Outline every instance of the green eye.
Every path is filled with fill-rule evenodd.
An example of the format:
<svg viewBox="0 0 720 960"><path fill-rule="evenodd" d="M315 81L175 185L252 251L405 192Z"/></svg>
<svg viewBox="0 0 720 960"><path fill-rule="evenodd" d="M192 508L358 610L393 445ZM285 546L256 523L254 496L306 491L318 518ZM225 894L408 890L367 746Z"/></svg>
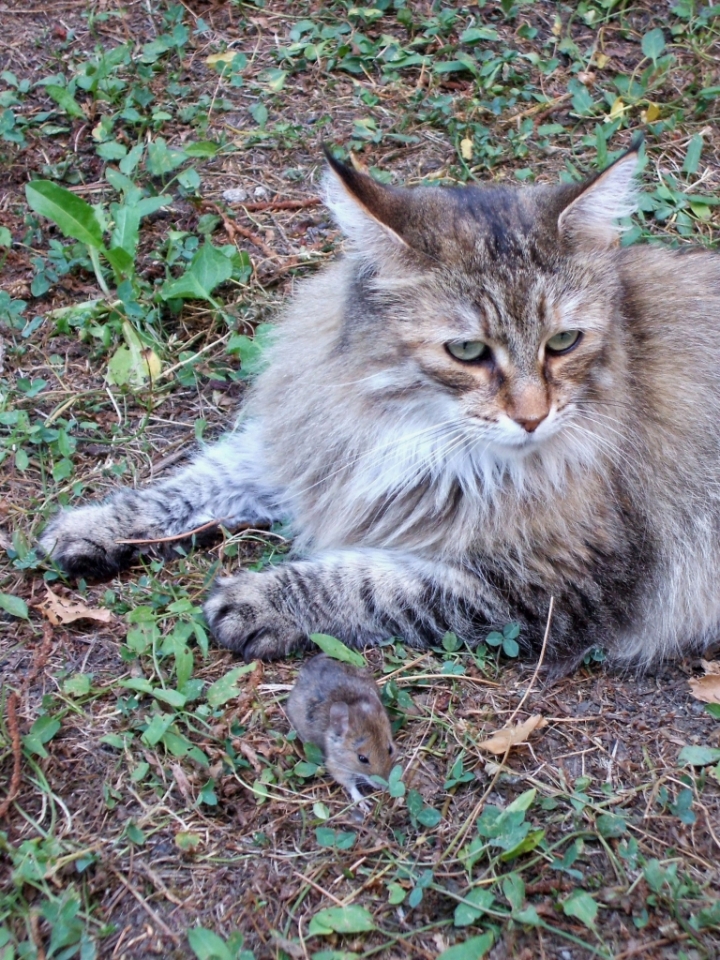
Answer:
<svg viewBox="0 0 720 960"><path fill-rule="evenodd" d="M490 355L490 349L483 341L454 341L446 344L446 348L452 357L463 362L470 362L482 359L487 359Z"/></svg>
<svg viewBox="0 0 720 960"><path fill-rule="evenodd" d="M575 330L569 330L556 334L547 341L546 348L551 354L562 354L568 352L578 344L582 336L581 331Z"/></svg>

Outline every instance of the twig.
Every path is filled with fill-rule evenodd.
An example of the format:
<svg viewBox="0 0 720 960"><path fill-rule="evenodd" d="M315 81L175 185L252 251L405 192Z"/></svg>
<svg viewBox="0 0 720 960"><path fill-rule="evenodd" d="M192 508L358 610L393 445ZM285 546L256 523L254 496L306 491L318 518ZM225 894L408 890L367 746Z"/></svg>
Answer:
<svg viewBox="0 0 720 960"><path fill-rule="evenodd" d="M240 204L244 209L250 212L258 212L266 210L283 210L300 209L317 205L321 203L320 197L312 197L302 200L290 200L280 201L276 200L259 202L245 203Z"/></svg>
<svg viewBox="0 0 720 960"><path fill-rule="evenodd" d="M16 691L11 690L7 699L7 727L10 735L13 758L13 769L8 794L0 806L0 819L4 818L9 810L10 806L18 794L21 780L22 751L20 734L17 717L17 708L19 701L19 697Z"/></svg>
<svg viewBox="0 0 720 960"><path fill-rule="evenodd" d="M499 122L505 125L510 124L517 120L532 116L534 117L536 122L555 111L560 106L572 97L571 93L566 93L554 99L551 103L538 103L503 119Z"/></svg>
<svg viewBox="0 0 720 960"><path fill-rule="evenodd" d="M155 380L158 381L167 377L178 369L196 360L202 355L210 350L226 341L230 337L232 330L217 340L199 350L195 353L161 372Z"/></svg>
<svg viewBox="0 0 720 960"><path fill-rule="evenodd" d="M551 597L548 612L545 631L540 654L536 667L530 682L523 696L505 725L508 726L512 723L532 690L534 686L543 662L546 650L551 624L554 607L554 597Z"/></svg>
<svg viewBox="0 0 720 960"><path fill-rule="evenodd" d="M307 877L297 871L293 871L293 874L304 882L312 887L325 897L332 901L338 906L344 906L343 901L337 898L314 881Z"/></svg>
<svg viewBox="0 0 720 960"><path fill-rule="evenodd" d="M234 243L236 235L240 235L255 245L267 258L272 259L276 257L275 253L268 245L251 230L238 224L229 218L219 205L211 202L205 202L204 206L211 209L221 217L225 231L230 241Z"/></svg>
<svg viewBox="0 0 720 960"><path fill-rule="evenodd" d="M105 389L115 410L118 420L119 425L122 425L123 421L121 412L116 401L112 392L109 386Z"/></svg>
<svg viewBox="0 0 720 960"><path fill-rule="evenodd" d="M112 872L122 884L131 894L154 921L157 925L173 942L178 947L181 942L181 938L171 930L140 894L120 872L111 866L110 868Z"/></svg>
<svg viewBox="0 0 720 960"><path fill-rule="evenodd" d="M260 278L262 286L266 289L276 283L285 275L293 270L314 267L323 262L327 258L321 257L315 260L303 259L293 254L288 260L275 270L267 274L263 273Z"/></svg>
<svg viewBox="0 0 720 960"><path fill-rule="evenodd" d="M151 881L155 887L159 890L166 899L177 906L184 906L184 902L178 898L168 890L161 878L154 872L150 866L146 864L141 864L143 871Z"/></svg>
<svg viewBox="0 0 720 960"><path fill-rule="evenodd" d="M425 659L430 655L429 652L425 652L408 663L400 667L388 674L378 680L379 685L383 685L393 679L399 674L402 673L418 663Z"/></svg>
<svg viewBox="0 0 720 960"><path fill-rule="evenodd" d="M63 0L63 2L50 4L42 8L14 8L0 7L0 14L21 15L52 14L55 10L70 9L80 6L85 5L86 0Z"/></svg>
<svg viewBox="0 0 720 960"><path fill-rule="evenodd" d="M455 675L451 674L432 673L420 674L408 676L401 676L397 678L397 683L408 682L415 682L426 679L448 679L464 681L479 685L497 687L501 687L500 683L476 677L459 674ZM384 682L381 679L380 683Z"/></svg>
<svg viewBox="0 0 720 960"><path fill-rule="evenodd" d="M131 545L144 544L150 544L171 542L186 539L196 534L211 528L217 527L229 518L220 518L211 520L191 530L174 535L157 538L117 539L114 543ZM246 529L252 526L248 524L240 527L239 529Z"/></svg>
<svg viewBox="0 0 720 960"><path fill-rule="evenodd" d="M668 945L679 940L684 940L688 938L688 934L683 934L673 938L664 938L652 941L629 949L615 956L615 960L628 960L628 958L634 957L659 947Z"/></svg>
<svg viewBox="0 0 720 960"><path fill-rule="evenodd" d="M234 235L238 234L251 242L269 259L275 258L276 254L265 242L249 229L231 221L227 218L223 217L224 227L230 238L234 243Z"/></svg>

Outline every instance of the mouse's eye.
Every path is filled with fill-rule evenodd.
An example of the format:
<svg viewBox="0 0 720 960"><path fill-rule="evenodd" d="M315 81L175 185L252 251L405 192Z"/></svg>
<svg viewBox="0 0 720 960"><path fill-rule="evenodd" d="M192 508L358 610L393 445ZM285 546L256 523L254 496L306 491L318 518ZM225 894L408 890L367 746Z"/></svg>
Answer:
<svg viewBox="0 0 720 960"><path fill-rule="evenodd" d="M390 757L393 753L393 746L392 744L388 746L388 755L390 755Z"/></svg>
<svg viewBox="0 0 720 960"><path fill-rule="evenodd" d="M358 759L360 763L365 764L369 764L369 760L368 757L362 754L358 754Z"/></svg>

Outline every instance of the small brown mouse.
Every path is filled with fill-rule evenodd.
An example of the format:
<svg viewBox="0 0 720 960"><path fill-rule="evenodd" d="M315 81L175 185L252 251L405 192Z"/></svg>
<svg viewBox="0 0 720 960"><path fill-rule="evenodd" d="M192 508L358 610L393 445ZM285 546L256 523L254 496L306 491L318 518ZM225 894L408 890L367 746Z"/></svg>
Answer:
<svg viewBox="0 0 720 960"><path fill-rule="evenodd" d="M393 742L389 718L382 704L377 686L368 672L322 654L315 657L302 667L286 704L287 713L301 740L315 744L323 751L327 770L346 790L354 801L364 806L360 787L366 785L378 789L369 777L376 775L388 779L396 749Z"/></svg>

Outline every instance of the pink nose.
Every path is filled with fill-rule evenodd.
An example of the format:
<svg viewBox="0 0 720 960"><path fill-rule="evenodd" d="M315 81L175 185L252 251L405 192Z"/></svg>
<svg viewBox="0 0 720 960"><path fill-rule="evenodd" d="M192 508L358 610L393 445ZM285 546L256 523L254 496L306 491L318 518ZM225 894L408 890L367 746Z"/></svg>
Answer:
<svg viewBox="0 0 720 960"><path fill-rule="evenodd" d="M546 418L546 415L535 419L516 418L516 422L529 433L533 433L537 428Z"/></svg>

